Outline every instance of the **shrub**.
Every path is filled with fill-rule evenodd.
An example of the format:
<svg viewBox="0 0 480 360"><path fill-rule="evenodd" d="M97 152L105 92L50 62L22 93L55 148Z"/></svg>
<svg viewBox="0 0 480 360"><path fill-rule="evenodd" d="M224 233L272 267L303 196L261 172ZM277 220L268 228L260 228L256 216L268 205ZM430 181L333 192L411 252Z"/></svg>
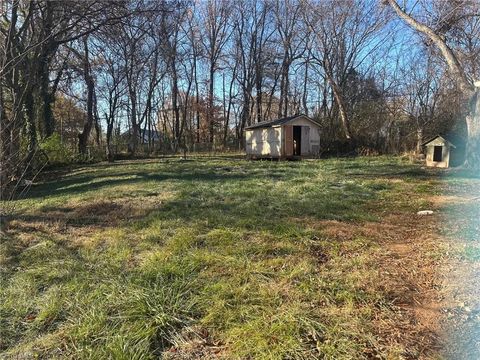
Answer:
<svg viewBox="0 0 480 360"><path fill-rule="evenodd" d="M62 143L60 135L58 133L54 133L40 144L40 148L45 152L48 157L50 164L66 164L71 162L73 158L73 151L67 147L64 143Z"/></svg>

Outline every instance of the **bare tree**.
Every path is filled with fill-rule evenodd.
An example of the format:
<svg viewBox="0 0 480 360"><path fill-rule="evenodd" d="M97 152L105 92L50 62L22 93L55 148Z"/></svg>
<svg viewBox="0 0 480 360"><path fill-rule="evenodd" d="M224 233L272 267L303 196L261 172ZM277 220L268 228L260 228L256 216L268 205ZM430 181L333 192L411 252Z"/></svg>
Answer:
<svg viewBox="0 0 480 360"><path fill-rule="evenodd" d="M305 52L306 48L300 27L302 24L300 15L304 12L302 3L289 0L276 0L274 8L275 20L275 24L280 40L282 54L280 78L280 92L278 113L278 117L284 117L288 115L288 99L290 84L290 70L294 61L302 57Z"/></svg>
<svg viewBox="0 0 480 360"><path fill-rule="evenodd" d="M96 94L96 87L92 65L91 53L89 47L89 40L87 35L82 41L83 53L82 54L71 47L72 53L75 53L80 62L80 66L79 71L82 75L84 79L86 88L86 99L87 117L82 130L78 135L78 152L83 155L87 153L87 145L93 125L98 124Z"/></svg>
<svg viewBox="0 0 480 360"><path fill-rule="evenodd" d="M204 3L202 18L204 22L204 32L201 38L208 66L208 104L207 121L209 128L209 140L212 144L214 140L215 123L214 114L214 88L215 76L218 66L220 57L222 56L224 48L231 34L229 26L229 21L230 3L225 0L209 0Z"/></svg>
<svg viewBox="0 0 480 360"><path fill-rule="evenodd" d="M97 47L101 47L100 58L101 67L99 69L99 75L101 84L98 88L99 95L106 104L106 109L104 109L104 117L106 124L106 132L105 136L106 144L106 155L108 161L113 162L115 154L112 145L112 140L114 128L121 104L121 99L125 93L125 89L124 82L125 74L122 70L122 66L117 61L120 57L121 52L117 40L117 27L111 27L101 32L99 36L100 41Z"/></svg>
<svg viewBox="0 0 480 360"><path fill-rule="evenodd" d="M199 38L201 35L200 26L197 19L194 15L195 8L192 8L187 14L187 22L186 24L187 28L185 32L187 34L188 42L190 49L190 59L195 92L195 142L200 143L200 102L199 71L199 59L202 55L202 49L201 42Z"/></svg>
<svg viewBox="0 0 480 360"><path fill-rule="evenodd" d="M1 140L0 148L2 167L2 192L8 188L13 181L18 182L28 171L38 149L38 134L42 138L50 137L55 128L52 106L63 69L63 65L54 70L59 48L66 44L82 38L96 31L101 27L118 21L126 15L122 10L124 3L120 2L113 4L102 1L66 2L8 0L2 6L5 11L1 14L0 31L2 46L1 52L0 77L2 81L0 95L1 109ZM22 137L27 142L27 153L23 156L19 145Z"/></svg>
<svg viewBox="0 0 480 360"><path fill-rule="evenodd" d="M409 59L408 64L403 70L402 77L406 83L405 85L406 111L414 123L414 127L416 138L416 145L415 150L418 155L422 152L422 144L424 140L424 136L425 128L435 120L435 110L440 96L441 80L442 73L438 67L430 53L421 53Z"/></svg>
<svg viewBox="0 0 480 360"><path fill-rule="evenodd" d="M337 1L330 0L315 4L310 3L310 7L305 16L308 26L308 30L314 33L312 58L313 62L320 66L324 77L330 86L339 112L341 124L346 140L352 140L351 126L346 101L344 97L344 86L350 71L359 67L383 44L385 37L379 34L386 22L383 10L371 11L375 8L370 0L356 1Z"/></svg>
<svg viewBox="0 0 480 360"><path fill-rule="evenodd" d="M123 65L127 90L129 122L131 129L129 144L129 153L135 156L139 142L143 143L142 126L153 111L153 97L157 86L161 81L163 76L159 69L161 61L157 32L153 29L160 26L160 20L165 10L162 3L138 3L136 8L135 13L123 22L118 33L121 46L121 56L119 60Z"/></svg>

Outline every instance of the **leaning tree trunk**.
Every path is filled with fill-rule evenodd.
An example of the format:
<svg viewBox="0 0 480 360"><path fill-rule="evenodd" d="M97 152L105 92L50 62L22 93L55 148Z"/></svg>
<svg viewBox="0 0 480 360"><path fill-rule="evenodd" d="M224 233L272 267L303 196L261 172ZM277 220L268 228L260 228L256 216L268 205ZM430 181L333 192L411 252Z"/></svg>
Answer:
<svg viewBox="0 0 480 360"><path fill-rule="evenodd" d="M480 90L478 87L475 92L470 101L471 110L469 114L466 118L466 121L468 136L465 157L465 166L472 168L480 168Z"/></svg>
<svg viewBox="0 0 480 360"><path fill-rule="evenodd" d="M341 121L342 129L344 130L344 134L347 141L352 141L352 138L348 116L346 107L345 106L343 97L340 88L333 78L333 76L327 73L326 76L327 80L331 86L334 97L338 107Z"/></svg>

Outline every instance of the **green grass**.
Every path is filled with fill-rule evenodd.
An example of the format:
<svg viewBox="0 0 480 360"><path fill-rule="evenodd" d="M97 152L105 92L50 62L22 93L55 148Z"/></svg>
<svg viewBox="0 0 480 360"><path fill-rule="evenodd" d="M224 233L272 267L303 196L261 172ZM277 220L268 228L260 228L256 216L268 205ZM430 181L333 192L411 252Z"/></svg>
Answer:
<svg viewBox="0 0 480 360"><path fill-rule="evenodd" d="M351 238L338 239L325 231L325 223L335 221L353 228L368 222L377 222L389 211L414 213L428 203L427 197L435 192L439 182L436 172L428 172L400 158L369 158L291 162L247 161L237 158L217 158L178 159L125 162L87 166L35 186L25 199L16 201L15 215L2 240L2 277L0 319L0 349L5 355L50 358L104 358L127 359L220 357L244 359L369 358L373 353L381 357L398 356L403 350L383 339L374 325L375 317L389 318L391 312L390 299L377 285L382 276L374 258L383 250L378 240L352 233Z"/></svg>

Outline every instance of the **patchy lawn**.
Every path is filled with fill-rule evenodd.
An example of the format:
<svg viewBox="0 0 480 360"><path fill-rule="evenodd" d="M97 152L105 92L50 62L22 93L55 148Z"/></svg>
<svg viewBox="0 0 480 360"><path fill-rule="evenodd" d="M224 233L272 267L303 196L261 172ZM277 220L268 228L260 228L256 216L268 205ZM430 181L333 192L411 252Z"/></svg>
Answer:
<svg viewBox="0 0 480 360"><path fill-rule="evenodd" d="M441 304L440 291L446 279L442 271L451 252L450 237L441 232L441 216L416 216L419 209L443 210L448 202L440 197L447 186L480 185L479 179L443 177L441 171L423 169L403 159L387 157L290 162L246 161L240 158L217 157L186 160L168 159L92 165L62 175L51 173L49 180L35 186L25 199L17 201L14 215L3 231L1 268L3 278L0 297L0 350L5 357L150 359L161 356L168 359L225 358L288 359L323 358L435 358L440 351L441 317L453 302ZM480 260L478 248L472 245L454 254L467 254L469 261Z"/></svg>

